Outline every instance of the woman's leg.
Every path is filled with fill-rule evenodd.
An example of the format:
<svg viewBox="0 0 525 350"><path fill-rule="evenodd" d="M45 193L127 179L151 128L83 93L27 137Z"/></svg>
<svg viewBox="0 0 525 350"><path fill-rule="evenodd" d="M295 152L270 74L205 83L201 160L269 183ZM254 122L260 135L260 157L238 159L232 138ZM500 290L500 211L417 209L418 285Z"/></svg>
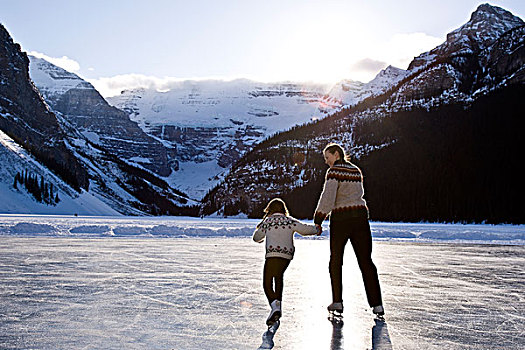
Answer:
<svg viewBox="0 0 525 350"><path fill-rule="evenodd" d="M338 302L342 302L342 270L344 251L347 241L346 224L339 222L330 222L330 256L329 269L332 288L332 300L334 303Z"/></svg>
<svg viewBox="0 0 525 350"><path fill-rule="evenodd" d="M369 223L366 218L357 218L352 220L352 232L350 236L350 240L357 258L358 263L361 271L367 296L368 302L371 307L379 305L382 305L381 291L376 267L372 260L372 238Z"/></svg>

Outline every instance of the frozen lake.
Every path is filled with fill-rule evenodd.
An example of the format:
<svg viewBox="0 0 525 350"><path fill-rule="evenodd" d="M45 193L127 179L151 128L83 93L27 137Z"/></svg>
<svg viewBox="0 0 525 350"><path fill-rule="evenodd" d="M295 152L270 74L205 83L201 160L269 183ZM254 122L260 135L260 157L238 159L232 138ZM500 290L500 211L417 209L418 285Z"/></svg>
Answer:
<svg viewBox="0 0 525 350"><path fill-rule="evenodd" d="M254 221L246 220L233 221L227 226L238 231L226 237L199 237L197 224L177 222L180 228L188 230L193 225L193 236L182 238L166 237L167 228L175 223L99 219L94 223L88 219L20 218L3 218L0 240L0 349L258 349L266 328L264 323L269 310L262 289L263 246L252 242L244 230L252 230ZM274 339L276 349L516 349L525 347L525 245L483 244L442 240L432 242L409 239L375 240L373 253L383 290L387 323L376 323L367 306L361 279L353 253L349 249L345 257L344 278L345 317L343 327L334 327L327 319L326 307L330 302L328 267L328 240L297 239L296 255L285 275L282 321ZM400 224L388 232L442 232L465 230L454 226L414 227L409 231ZM217 226L209 224L199 229L217 230ZM165 235L151 236L154 227ZM128 226L127 235L115 235L112 230L123 233ZM492 232L504 230L497 226ZM514 226L514 232L524 229Z"/></svg>

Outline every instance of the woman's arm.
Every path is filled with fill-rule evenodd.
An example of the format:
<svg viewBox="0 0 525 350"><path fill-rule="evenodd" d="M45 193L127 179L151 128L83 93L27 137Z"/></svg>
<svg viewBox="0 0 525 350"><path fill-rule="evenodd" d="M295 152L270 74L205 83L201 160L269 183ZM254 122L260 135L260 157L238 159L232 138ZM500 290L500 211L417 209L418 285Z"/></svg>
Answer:
<svg viewBox="0 0 525 350"><path fill-rule="evenodd" d="M332 210L334 208L337 192L338 186L338 182L336 179L327 177L314 215L314 220L315 224L321 225L324 220Z"/></svg>

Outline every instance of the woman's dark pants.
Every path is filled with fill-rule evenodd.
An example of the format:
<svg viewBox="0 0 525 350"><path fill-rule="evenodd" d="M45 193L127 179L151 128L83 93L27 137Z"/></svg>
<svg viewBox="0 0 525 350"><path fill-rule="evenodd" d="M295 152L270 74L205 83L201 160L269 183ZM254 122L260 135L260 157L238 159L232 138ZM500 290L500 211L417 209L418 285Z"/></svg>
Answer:
<svg viewBox="0 0 525 350"><path fill-rule="evenodd" d="M346 218L340 221L330 220L330 251L331 253L329 267L332 288L333 302L342 302L342 272L343 258L346 242L350 240L356 256L361 272L369 305L372 306L382 305L381 291L376 267L373 262L371 257L372 251L372 238L369 223L367 217L358 217L354 218Z"/></svg>
<svg viewBox="0 0 525 350"><path fill-rule="evenodd" d="M263 276L263 285L264 291L269 303L276 299L282 302L283 286L283 276L291 260L277 257L269 257L271 258L266 258L264 267Z"/></svg>

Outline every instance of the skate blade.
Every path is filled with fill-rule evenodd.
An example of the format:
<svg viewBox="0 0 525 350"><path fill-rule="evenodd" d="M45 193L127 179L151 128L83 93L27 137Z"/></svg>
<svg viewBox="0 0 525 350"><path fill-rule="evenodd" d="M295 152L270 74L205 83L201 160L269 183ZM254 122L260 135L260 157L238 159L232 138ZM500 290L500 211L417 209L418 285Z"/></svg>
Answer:
<svg viewBox="0 0 525 350"><path fill-rule="evenodd" d="M270 328L275 324L279 322L281 315L279 314L275 314L271 319L266 322L268 327L269 328Z"/></svg>
<svg viewBox="0 0 525 350"><path fill-rule="evenodd" d="M344 323L343 319L340 317L335 317L329 316L328 319L331 323L335 326L341 327Z"/></svg>
<svg viewBox="0 0 525 350"><path fill-rule="evenodd" d="M334 310L330 311L329 312L329 316L341 318L343 318L343 315L342 311Z"/></svg>
<svg viewBox="0 0 525 350"><path fill-rule="evenodd" d="M279 327L280 323L280 321L278 320L272 323L273 324L268 325L267 331L270 333L275 333Z"/></svg>
<svg viewBox="0 0 525 350"><path fill-rule="evenodd" d="M384 315L382 315L376 314L375 316L375 320L382 321L380 322L385 322L385 320Z"/></svg>
<svg viewBox="0 0 525 350"><path fill-rule="evenodd" d="M330 311L328 316L328 320L334 324L338 325L342 325L343 323L343 314L339 312L335 311Z"/></svg>

